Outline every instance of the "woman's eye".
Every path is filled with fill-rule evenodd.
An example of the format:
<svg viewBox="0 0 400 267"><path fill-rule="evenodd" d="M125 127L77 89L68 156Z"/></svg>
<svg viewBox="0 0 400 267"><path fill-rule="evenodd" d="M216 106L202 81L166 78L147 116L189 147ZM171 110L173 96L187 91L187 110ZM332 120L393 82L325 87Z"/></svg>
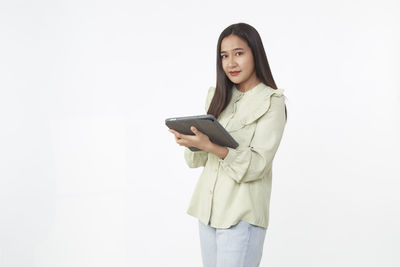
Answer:
<svg viewBox="0 0 400 267"><path fill-rule="evenodd" d="M241 52L237 52L234 54L238 55L237 54L241 55L243 53ZM225 58L223 57L227 55L221 55L221 58Z"/></svg>
<svg viewBox="0 0 400 267"><path fill-rule="evenodd" d="M244 54L241 52L236 52L236 55L240 54L239 55ZM221 58L223 58L227 55L221 55Z"/></svg>

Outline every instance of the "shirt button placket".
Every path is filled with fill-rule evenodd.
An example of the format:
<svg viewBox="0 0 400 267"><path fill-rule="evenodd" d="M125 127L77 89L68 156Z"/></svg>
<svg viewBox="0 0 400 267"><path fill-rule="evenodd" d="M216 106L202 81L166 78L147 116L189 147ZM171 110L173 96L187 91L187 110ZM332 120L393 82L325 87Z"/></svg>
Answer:
<svg viewBox="0 0 400 267"><path fill-rule="evenodd" d="M210 188L209 192L211 196L212 194L213 196L214 189L218 174L218 171L219 165L213 168L213 169L215 176L214 182L212 184L213 188Z"/></svg>

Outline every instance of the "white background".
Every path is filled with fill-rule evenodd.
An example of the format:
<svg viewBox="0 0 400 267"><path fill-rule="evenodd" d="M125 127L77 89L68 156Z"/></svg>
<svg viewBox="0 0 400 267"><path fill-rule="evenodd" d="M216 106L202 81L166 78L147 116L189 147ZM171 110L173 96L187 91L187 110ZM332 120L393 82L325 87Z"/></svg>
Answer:
<svg viewBox="0 0 400 267"><path fill-rule="evenodd" d="M183 148L177 145L164 123L166 117L204 114L204 103L209 86L215 86L215 64L217 39L223 29L233 23L246 22L255 27L261 35L275 80L287 97L288 121L281 145L275 158L270 219L261 266L285 267L376 266L399 266L400 226L400 151L400 33L399 4L396 0L364 1L181 1L41 1L1 1L0 9L0 266L78 267L127 266L201 266L197 220L185 213L201 169L189 169L184 162Z"/></svg>

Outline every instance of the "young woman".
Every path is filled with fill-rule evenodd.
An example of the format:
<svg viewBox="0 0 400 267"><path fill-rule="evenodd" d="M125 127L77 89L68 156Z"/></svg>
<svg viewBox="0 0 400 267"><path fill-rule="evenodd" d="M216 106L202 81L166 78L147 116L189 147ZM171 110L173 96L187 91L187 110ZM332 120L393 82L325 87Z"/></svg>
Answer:
<svg viewBox="0 0 400 267"><path fill-rule="evenodd" d="M272 177L272 163L281 140L286 122L286 108L283 89L278 89L273 79L261 39L256 29L245 23L237 23L226 28L219 37L217 47L217 86L209 88L205 106L206 114L213 114L239 144L236 149L221 146L211 142L207 135L192 127L193 135L185 135L171 129L177 143L181 146L185 146L184 157L187 164L190 168L204 167L193 194L187 213L198 218L202 260L205 267L257 267L261 260L265 236L269 220L269 207ZM200 151L192 151L187 147L198 147Z"/></svg>

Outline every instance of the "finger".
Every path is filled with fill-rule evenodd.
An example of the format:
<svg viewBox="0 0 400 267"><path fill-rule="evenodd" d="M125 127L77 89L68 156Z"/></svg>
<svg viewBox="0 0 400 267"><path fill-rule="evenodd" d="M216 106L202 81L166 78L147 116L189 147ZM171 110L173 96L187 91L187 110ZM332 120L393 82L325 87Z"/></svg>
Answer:
<svg viewBox="0 0 400 267"><path fill-rule="evenodd" d="M193 133L197 134L200 132L197 130L198 129L193 126L190 127L190 128Z"/></svg>
<svg viewBox="0 0 400 267"><path fill-rule="evenodd" d="M183 139L179 139L175 142L181 146L183 146L184 145L186 141Z"/></svg>
<svg viewBox="0 0 400 267"><path fill-rule="evenodd" d="M174 137L181 138L183 137L180 135L183 135L178 132L172 129L170 129L168 130L176 136Z"/></svg>

